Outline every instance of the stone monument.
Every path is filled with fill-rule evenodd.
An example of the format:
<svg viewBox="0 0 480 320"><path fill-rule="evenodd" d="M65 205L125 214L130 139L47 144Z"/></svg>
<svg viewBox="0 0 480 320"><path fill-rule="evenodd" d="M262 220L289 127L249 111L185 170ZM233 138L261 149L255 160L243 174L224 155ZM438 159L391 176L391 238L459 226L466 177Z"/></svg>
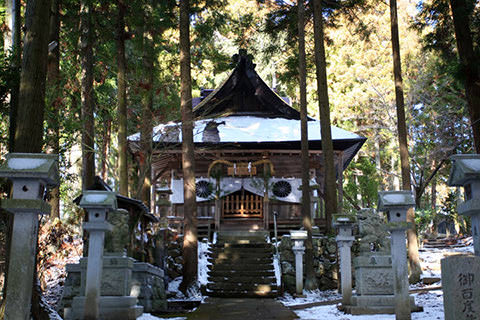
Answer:
<svg viewBox="0 0 480 320"><path fill-rule="evenodd" d="M474 255L467 254L450 256L441 260L442 283L444 295L444 303L445 319L448 320L480 319L480 206L480 155L475 154L471 155L455 155L451 157L453 162L450 176L448 182L449 186L464 187L465 201L457 207L458 213L464 215L471 217L472 233L474 244Z"/></svg>
<svg viewBox="0 0 480 320"><path fill-rule="evenodd" d="M44 200L44 195L47 188L58 184L58 169L56 161L57 155L12 153L6 155L6 161L0 168L0 177L5 177L12 181L12 198L1 200L2 208L13 214L12 240L8 268L8 281L6 290L5 313L5 319L29 320L32 291L38 232L38 214L50 214L50 207Z"/></svg>

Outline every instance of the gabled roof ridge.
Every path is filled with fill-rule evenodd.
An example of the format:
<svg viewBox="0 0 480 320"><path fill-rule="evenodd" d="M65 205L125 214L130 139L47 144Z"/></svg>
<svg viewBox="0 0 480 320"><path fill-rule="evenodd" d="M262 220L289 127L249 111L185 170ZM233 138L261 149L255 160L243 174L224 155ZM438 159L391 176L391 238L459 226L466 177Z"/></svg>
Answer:
<svg viewBox="0 0 480 320"><path fill-rule="evenodd" d="M300 113L288 103L263 80L255 69L255 65L245 51L241 50L239 54L234 56L238 63L228 77L224 80L220 86L216 88L194 107L193 111L197 119L209 117L220 114L229 110L228 102L232 100L232 114L246 112L253 112L252 109L264 114L269 117L281 117L293 119L300 119ZM254 104L247 105L248 102L244 101L239 103L235 103L236 90L238 85L241 85L239 91L255 89L253 94L243 96L255 100ZM218 103L214 100L218 95ZM222 89L228 90L222 93ZM251 88L247 89L242 83L246 86Z"/></svg>

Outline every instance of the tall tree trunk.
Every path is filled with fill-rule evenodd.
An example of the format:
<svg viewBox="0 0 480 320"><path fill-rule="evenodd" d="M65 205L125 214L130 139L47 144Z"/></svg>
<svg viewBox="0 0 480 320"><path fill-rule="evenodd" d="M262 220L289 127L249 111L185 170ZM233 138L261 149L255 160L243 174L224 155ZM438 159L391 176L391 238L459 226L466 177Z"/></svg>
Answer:
<svg viewBox="0 0 480 320"><path fill-rule="evenodd" d="M458 52L463 72L465 75L465 90L469 111L473 135L475 152L480 154L480 69L479 65L480 61L479 55L474 52L472 37L470 27L471 17L476 1L458 0L449 0L452 13Z"/></svg>
<svg viewBox="0 0 480 320"><path fill-rule="evenodd" d="M312 231L311 203L310 194L309 156L308 135L308 128L307 124L308 120L306 84L306 64L305 41L305 31L304 26L305 15L304 0L298 0L298 26L299 48L299 76L300 98L301 132L301 152L302 174L302 215L303 225L307 233L307 239L305 242L305 267L306 271L305 290L314 290L318 288L313 263L314 258L313 254Z"/></svg>
<svg viewBox="0 0 480 320"><path fill-rule="evenodd" d="M6 0L6 16L7 30L4 36L4 50L6 51L11 50L13 55L13 67L19 68L21 64L21 20L21 9L20 0ZM10 94L9 125L9 151L13 153L14 147L14 142L18 104L19 94L19 89L20 85L19 81L15 81L11 89Z"/></svg>
<svg viewBox="0 0 480 320"><path fill-rule="evenodd" d="M118 91L117 95L118 103L118 150L119 154L118 159L119 185L119 192L121 195L128 196L128 182L127 137L127 107L126 84L126 74L125 41L125 22L124 20L126 8L125 4L123 0L117 0L118 9L117 32L117 63L118 67L117 80Z"/></svg>
<svg viewBox="0 0 480 320"><path fill-rule="evenodd" d="M108 156L110 147L111 131L112 123L112 119L107 119L105 122L105 127L104 127L102 143L101 152L101 178L105 181L107 180L108 174Z"/></svg>
<svg viewBox="0 0 480 320"><path fill-rule="evenodd" d="M7 29L4 35L4 48L5 52L11 50L14 56L13 59L13 67L20 69L21 61L21 35L20 31L21 19L21 11L20 0L6 0L6 13L5 20L7 25ZM20 80L18 76L18 81L15 81L10 91L9 127L8 152L14 152L14 146L16 123L16 116L17 114ZM11 235L9 231L13 228L13 220L11 215L9 214L3 216L6 228L5 233L5 265L8 266L8 261L10 249ZM8 268L6 267L4 274L4 288L6 288L7 276ZM6 292L5 290L4 290L4 297ZM0 311L0 318L2 316Z"/></svg>
<svg viewBox="0 0 480 320"><path fill-rule="evenodd" d="M401 72L401 61L399 40L398 23L396 0L390 0L391 28L394 73L397 119L397 126L399 143L401 167L402 184L403 190L411 191L410 168L408 150L406 122L403 89L403 82ZM419 282L421 273L422 273L419 258L417 236L415 221L415 210L412 208L407 211L407 222L411 223L412 227L407 230L408 251L408 255L410 274L410 281L413 283Z"/></svg>
<svg viewBox="0 0 480 320"><path fill-rule="evenodd" d="M49 28L49 23L44 22L50 20L51 0L33 0L27 2L25 25L26 29L25 33L21 75L20 80L19 100L17 118L17 123L15 133L14 152L39 153L42 151L43 143L43 128L45 101L45 87L46 81ZM42 314L43 307L39 302L41 299L41 291L38 290L38 282L34 281L34 287L32 301L32 311L33 317L42 319ZM34 280L38 278L36 271L34 275L24 275L34 277Z"/></svg>
<svg viewBox="0 0 480 320"><path fill-rule="evenodd" d="M152 72L154 65L153 61L154 59L153 41L148 32L145 32L144 39L143 73L142 86L143 90L142 101L142 113L141 136L140 142L143 156L143 160L140 164L140 170L141 199L150 209L151 195L151 178L152 156L152 138L153 124L152 120L153 116L153 72Z"/></svg>
<svg viewBox="0 0 480 320"><path fill-rule="evenodd" d="M435 178L433 178L431 184L431 208L433 215L431 232L436 235L437 227L437 218L436 220L437 214L437 208L436 204L437 200L437 183Z"/></svg>
<svg viewBox="0 0 480 320"><path fill-rule="evenodd" d="M34 0L27 2L26 19L26 28L23 53L22 68L20 79L20 90L14 146L14 152L41 153L43 144L43 124L45 104L45 92L47 61L48 30L49 24L44 21L49 21L50 7L50 0Z"/></svg>
<svg viewBox="0 0 480 320"><path fill-rule="evenodd" d="M82 129L82 189L84 190L89 187L94 183L95 171L94 132L94 114L93 85L93 32L91 19L92 11L91 6L87 0L83 0L81 4L80 15L80 22L81 38L80 42L81 56L81 107Z"/></svg>
<svg viewBox="0 0 480 320"><path fill-rule="evenodd" d="M49 105L50 111L47 120L49 130L48 151L58 155L60 150L59 145L59 108L61 105L62 98L60 84L59 59L60 55L59 46L60 16L59 10L60 4L60 0L52 0L51 9L49 39L48 43L56 43L56 45L53 49L49 50L48 56L47 73L47 78L49 89ZM50 219L60 218L60 200L59 187L55 187L50 192L50 200L51 210Z"/></svg>
<svg viewBox="0 0 480 320"><path fill-rule="evenodd" d="M197 250L197 211L195 185L195 164L194 153L193 130L192 96L191 89L191 72L190 49L190 28L189 11L190 9L189 0L180 0L180 65L181 87L182 138L182 161L184 188L184 231L183 254L184 263L183 268L183 280L180 286L180 290L186 295L189 288L195 285L197 278L198 253Z"/></svg>
<svg viewBox="0 0 480 320"><path fill-rule="evenodd" d="M317 85L321 130L322 154L324 159L325 167L325 189L324 193L325 197L325 203L326 231L330 232L332 228L332 215L337 212L337 208L336 173L334 162L334 156L331 129L329 103L325 52L324 41L324 32L322 12L322 5L321 0L314 0L314 32L315 54Z"/></svg>

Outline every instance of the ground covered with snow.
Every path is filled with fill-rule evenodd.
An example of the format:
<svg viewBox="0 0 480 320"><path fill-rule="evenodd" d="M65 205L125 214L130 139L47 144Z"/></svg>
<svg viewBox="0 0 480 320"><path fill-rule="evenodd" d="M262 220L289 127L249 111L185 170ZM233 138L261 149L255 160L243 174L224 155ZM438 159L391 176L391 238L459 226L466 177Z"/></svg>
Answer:
<svg viewBox="0 0 480 320"><path fill-rule="evenodd" d="M278 299L278 301L289 307L296 306L294 311L301 320L333 319L342 320L382 320L395 319L395 315L349 315L338 310L336 301L341 300L341 296L336 290L322 291L317 290L312 292L305 292L305 297L296 297L286 294ZM443 292L437 288L441 285L441 281L428 285L420 284L412 285L411 290L424 290L424 291L413 293L417 305L422 306L424 310L412 314L412 320L418 320L423 319L444 320L443 297ZM423 272L422 278L441 277L440 260L450 254L473 253L473 246L466 247L446 248L424 248L420 249L420 256ZM199 276L203 284L206 279L206 253L207 249L206 244L199 244ZM186 317L165 318L153 316L149 314L145 314L138 320L185 320ZM331 304L309 307L309 304L333 302ZM300 309L296 309L301 305L305 305L307 308ZM170 289L175 290L176 282Z"/></svg>

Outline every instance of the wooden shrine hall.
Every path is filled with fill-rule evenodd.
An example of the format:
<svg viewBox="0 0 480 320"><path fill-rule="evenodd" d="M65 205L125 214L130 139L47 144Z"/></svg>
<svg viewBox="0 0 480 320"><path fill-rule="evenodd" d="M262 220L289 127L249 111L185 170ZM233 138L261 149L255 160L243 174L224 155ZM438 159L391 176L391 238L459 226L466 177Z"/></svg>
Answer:
<svg viewBox="0 0 480 320"><path fill-rule="evenodd" d="M258 229L273 230L273 213L278 212L278 227L285 230L301 227L301 180L300 113L288 104L288 100L277 95L259 76L255 70L255 65L242 50L236 57L236 66L225 82L215 90L202 90L200 98L193 98L195 159L196 172L197 216L199 229ZM181 225L183 217L183 188L181 142L181 122L157 125L153 131L154 154L152 158L153 210L156 215L167 217L170 223ZM310 118L308 122L312 210L316 225L324 225L322 200L324 175L319 121ZM339 191L339 200L342 201L342 180L343 172L365 141L365 137L331 126ZM140 133L128 137L131 152L138 158L140 148Z"/></svg>

